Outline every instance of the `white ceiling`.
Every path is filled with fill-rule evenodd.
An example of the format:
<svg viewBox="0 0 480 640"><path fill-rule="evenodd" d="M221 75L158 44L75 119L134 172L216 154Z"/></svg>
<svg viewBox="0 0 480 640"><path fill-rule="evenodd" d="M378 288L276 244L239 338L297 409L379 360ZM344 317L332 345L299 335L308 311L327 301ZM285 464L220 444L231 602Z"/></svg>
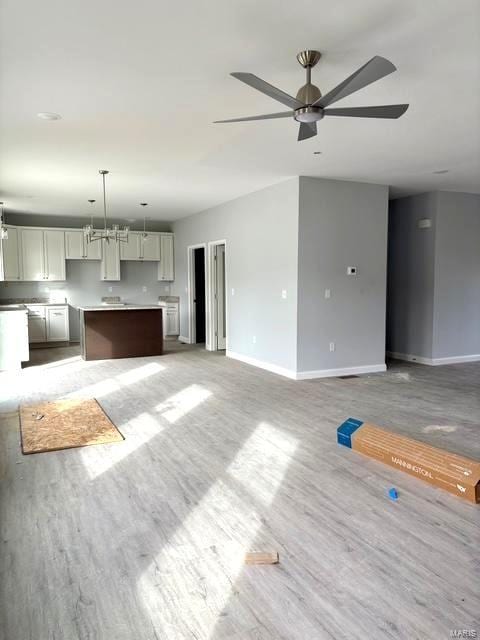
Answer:
<svg viewBox="0 0 480 640"><path fill-rule="evenodd" d="M108 190L112 216L138 217L138 202L147 200L152 218L170 221L298 174L392 185L394 195L439 189L480 192L480 7L478 0L344 0L298 0L292 3L275 0L138 0L131 2L115 0L3 0L2 31L2 77L0 109L0 191L9 211L78 216L87 212L87 198L100 198L99 168L110 169ZM318 138L297 143L297 125L288 120L212 125L215 119L282 111L286 108L229 76L230 71L250 71L293 95L304 82L304 73L294 55L303 48L318 48L324 55L312 74L323 94L377 53L393 61L399 71L334 105L339 106L410 102L410 109L399 121L333 118L320 121ZM59 112L63 119L52 123L35 117L41 111ZM431 172L448 168L449 172L440 176Z"/></svg>

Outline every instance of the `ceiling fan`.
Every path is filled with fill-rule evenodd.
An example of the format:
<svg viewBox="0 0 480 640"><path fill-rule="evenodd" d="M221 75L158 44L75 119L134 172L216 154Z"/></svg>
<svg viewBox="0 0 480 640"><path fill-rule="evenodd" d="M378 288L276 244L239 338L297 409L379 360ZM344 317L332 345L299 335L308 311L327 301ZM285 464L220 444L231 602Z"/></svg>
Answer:
<svg viewBox="0 0 480 640"><path fill-rule="evenodd" d="M268 83L251 73L237 72L231 73L232 76L289 107L290 111L240 118L215 121L215 123L224 123L250 121L291 117L300 123L298 141L317 136L317 122L326 116L341 116L375 118L399 118L408 108L409 104L338 108L326 108L332 104L395 71L396 67L388 60L379 56L374 57L345 80L323 96L318 87L311 83L311 70L317 63L321 56L320 52L313 50L304 50L297 55L297 59L301 66L306 69L306 84L300 88L295 98Z"/></svg>

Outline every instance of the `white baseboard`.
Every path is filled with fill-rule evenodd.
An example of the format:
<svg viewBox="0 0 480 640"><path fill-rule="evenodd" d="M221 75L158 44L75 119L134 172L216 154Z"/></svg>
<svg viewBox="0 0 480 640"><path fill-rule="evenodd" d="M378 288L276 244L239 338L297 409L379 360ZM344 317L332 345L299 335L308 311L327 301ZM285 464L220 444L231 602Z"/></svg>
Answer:
<svg viewBox="0 0 480 640"><path fill-rule="evenodd" d="M358 375L362 374L382 372L386 371L386 364L367 365L354 367L330 369L303 371L298 372L267 362L259 360L255 358L227 350L226 356L266 370L279 375L295 380L301 380L330 377L336 377L348 375Z"/></svg>
<svg viewBox="0 0 480 640"><path fill-rule="evenodd" d="M255 358L227 350L226 352L226 356L231 358L266 370L279 375L292 379L296 379L296 375L295 371L267 362L259 360Z"/></svg>
<svg viewBox="0 0 480 640"><path fill-rule="evenodd" d="M414 362L430 366L439 366L443 365L464 363L480 361L480 354L473 354L460 356L455 356L439 358L427 358L410 354L406 354L395 352L387 352L388 356L394 359L402 360L410 362Z"/></svg>
<svg viewBox="0 0 480 640"><path fill-rule="evenodd" d="M190 338L188 337L182 336L178 336L178 341L186 344L190 344Z"/></svg>
<svg viewBox="0 0 480 640"><path fill-rule="evenodd" d="M297 372L295 380L301 380L330 377L337 377L351 375L358 375L370 373L386 372L386 364L382 364L366 365L354 367L340 368L319 370L303 371Z"/></svg>

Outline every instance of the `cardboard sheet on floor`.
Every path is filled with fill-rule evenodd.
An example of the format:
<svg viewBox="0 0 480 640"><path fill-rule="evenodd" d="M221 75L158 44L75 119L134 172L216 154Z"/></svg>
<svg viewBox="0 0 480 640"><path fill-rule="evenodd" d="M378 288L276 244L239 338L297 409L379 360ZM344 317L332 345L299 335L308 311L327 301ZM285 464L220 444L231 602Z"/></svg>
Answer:
<svg viewBox="0 0 480 640"><path fill-rule="evenodd" d="M365 455L443 489L467 501L475 503L480 503L480 462L425 444L408 437L402 436L381 428L375 425L363 422L354 418L349 418L337 430L337 439L338 443Z"/></svg>

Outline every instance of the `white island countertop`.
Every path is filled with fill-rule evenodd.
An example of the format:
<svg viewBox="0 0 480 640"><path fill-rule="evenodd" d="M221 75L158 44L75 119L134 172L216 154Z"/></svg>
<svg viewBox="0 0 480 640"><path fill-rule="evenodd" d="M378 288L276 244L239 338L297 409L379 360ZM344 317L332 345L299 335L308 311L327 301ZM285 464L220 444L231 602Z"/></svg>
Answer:
<svg viewBox="0 0 480 640"><path fill-rule="evenodd" d="M89 306L81 306L75 307L81 311L121 311L142 310L146 310L150 309L155 310L161 310L161 306L157 305L146 305L124 304L110 304L112 305Z"/></svg>

